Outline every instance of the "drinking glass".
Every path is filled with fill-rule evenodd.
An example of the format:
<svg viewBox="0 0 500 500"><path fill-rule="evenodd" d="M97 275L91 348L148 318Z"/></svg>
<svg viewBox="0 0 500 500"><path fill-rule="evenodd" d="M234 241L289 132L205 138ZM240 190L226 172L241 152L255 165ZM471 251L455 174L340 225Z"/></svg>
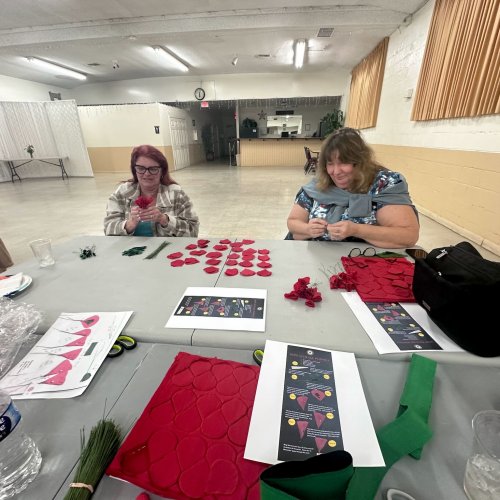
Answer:
<svg viewBox="0 0 500 500"><path fill-rule="evenodd" d="M38 239L29 243L34 255L37 259L39 263L40 267L46 267L51 266L55 264L55 260L52 252L50 239Z"/></svg>

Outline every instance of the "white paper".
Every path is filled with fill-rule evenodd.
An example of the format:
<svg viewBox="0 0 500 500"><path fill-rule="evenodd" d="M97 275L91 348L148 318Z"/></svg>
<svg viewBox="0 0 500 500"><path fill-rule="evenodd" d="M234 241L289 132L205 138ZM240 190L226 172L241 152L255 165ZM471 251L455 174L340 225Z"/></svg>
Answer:
<svg viewBox="0 0 500 500"><path fill-rule="evenodd" d="M30 351L0 382L0 387L10 393L14 399L51 398L68 398L82 394L88 386L109 352L111 347L131 316L132 311L119 312L62 313L55 322Z"/></svg>
<svg viewBox="0 0 500 500"><path fill-rule="evenodd" d="M368 307L361 299L357 292L342 292L343 297L370 338L379 354L398 353L402 352L397 345L390 337L371 312ZM461 352L463 350L450 340L430 319L426 311L419 304L413 303L399 303L408 313L427 333L442 349L438 352ZM416 349L412 350L406 350L403 352L415 352L438 351L429 349Z"/></svg>
<svg viewBox="0 0 500 500"><path fill-rule="evenodd" d="M19 273L8 278L0 280L0 297L4 296L16 291L20 288L23 276L23 273Z"/></svg>
<svg viewBox="0 0 500 500"><path fill-rule="evenodd" d="M373 467L385 465L368 409L355 359L353 354L300 345L298 346L330 353L334 370L337 398L344 449L352 455L354 467ZM285 382L287 348L290 344L267 340L265 346L265 353L260 373L244 455L245 459L272 464L279 463L278 455L282 408L282 401Z"/></svg>
<svg viewBox="0 0 500 500"><path fill-rule="evenodd" d="M253 289L206 287L188 287L179 301L166 324L165 328L179 328L221 330L265 331L265 326L267 295L267 289ZM202 308L207 310L203 312L198 303L194 301L188 304L197 315L191 316L187 315L185 304L187 298L192 296L205 298L207 303L211 302L210 306ZM225 306L220 308L222 312L216 313L211 298L221 298ZM260 305L255 310L249 311L250 317L246 316L245 310L253 305L257 300ZM234 303L234 307L239 309L238 314L231 309L231 303ZM196 307L192 308L194 303Z"/></svg>

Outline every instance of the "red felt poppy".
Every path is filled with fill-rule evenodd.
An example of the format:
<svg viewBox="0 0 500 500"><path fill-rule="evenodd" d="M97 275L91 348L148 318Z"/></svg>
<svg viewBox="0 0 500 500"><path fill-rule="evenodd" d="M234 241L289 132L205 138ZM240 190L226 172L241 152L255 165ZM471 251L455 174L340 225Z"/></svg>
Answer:
<svg viewBox="0 0 500 500"><path fill-rule="evenodd" d="M261 268L269 268L273 266L268 262L262 261L261 261L257 263L257 266Z"/></svg>
<svg viewBox="0 0 500 500"><path fill-rule="evenodd" d="M134 203L142 209L146 209L147 208L154 202L154 198L145 196L139 196L135 201Z"/></svg>
<svg viewBox="0 0 500 500"><path fill-rule="evenodd" d="M184 265L184 260L174 260L172 261L171 262L171 266L174 267L180 267Z"/></svg>
<svg viewBox="0 0 500 500"><path fill-rule="evenodd" d="M272 275L272 272L271 272L266 269L263 269L259 271L256 273L260 276L264 277L268 277Z"/></svg>
<svg viewBox="0 0 500 500"><path fill-rule="evenodd" d="M234 266L238 265L238 261L235 259L228 259L225 264L228 266Z"/></svg>
<svg viewBox="0 0 500 500"><path fill-rule="evenodd" d="M206 262L206 264L208 264L212 266L216 266L220 264L221 260L219 259L207 259Z"/></svg>
<svg viewBox="0 0 500 500"><path fill-rule="evenodd" d="M199 263L199 260L193 257L190 257L185 259L185 263L186 265L190 265L194 264Z"/></svg>
<svg viewBox="0 0 500 500"><path fill-rule="evenodd" d="M238 274L238 270L234 268L230 268L225 270L225 275L229 276L233 276Z"/></svg>
<svg viewBox="0 0 500 500"><path fill-rule="evenodd" d="M222 239L218 242L221 244L228 245L231 243L231 240L227 239Z"/></svg>
<svg viewBox="0 0 500 500"><path fill-rule="evenodd" d="M260 249L259 248L258 253L263 255L265 254L269 254L269 250L267 249Z"/></svg>
<svg viewBox="0 0 500 500"><path fill-rule="evenodd" d="M241 243L241 244L245 245L249 245L255 243L255 241L250 239L243 239Z"/></svg>
<svg viewBox="0 0 500 500"><path fill-rule="evenodd" d="M271 258L267 255L258 255L258 259L261 261L269 261L270 259Z"/></svg>
<svg viewBox="0 0 500 500"><path fill-rule="evenodd" d="M198 250L193 250L189 252L191 254L189 255L197 256L201 256L205 254L206 254L206 250L200 249Z"/></svg>
<svg viewBox="0 0 500 500"><path fill-rule="evenodd" d="M306 306L311 307L315 307L315 302L320 302L322 299L321 293L313 286L309 286L310 280L309 276L303 278L299 278L296 283L294 283L292 291L284 294L284 297L291 300L298 300L299 297L305 299Z"/></svg>
<svg viewBox="0 0 500 500"><path fill-rule="evenodd" d="M241 260L243 261L240 261L239 265L243 267L252 267L253 265L254 264L250 261L246 260Z"/></svg>
<svg viewBox="0 0 500 500"><path fill-rule="evenodd" d="M220 245L215 245L212 247L216 250L223 251L228 249L228 246L226 245L218 244Z"/></svg>
<svg viewBox="0 0 500 500"><path fill-rule="evenodd" d="M248 277L251 276L255 275L255 271L249 269L245 269L240 272L240 275Z"/></svg>
<svg viewBox="0 0 500 500"><path fill-rule="evenodd" d="M211 266L204 268L204 271L209 274L213 274L219 272L219 268L214 266Z"/></svg>
<svg viewBox="0 0 500 500"><path fill-rule="evenodd" d="M211 258L218 258L222 256L223 254L220 252L216 251L214 252L208 252L206 255L206 257Z"/></svg>
<svg viewBox="0 0 500 500"><path fill-rule="evenodd" d="M179 259L177 258L182 257L183 253L181 252L177 252L167 255L168 260L169 259Z"/></svg>

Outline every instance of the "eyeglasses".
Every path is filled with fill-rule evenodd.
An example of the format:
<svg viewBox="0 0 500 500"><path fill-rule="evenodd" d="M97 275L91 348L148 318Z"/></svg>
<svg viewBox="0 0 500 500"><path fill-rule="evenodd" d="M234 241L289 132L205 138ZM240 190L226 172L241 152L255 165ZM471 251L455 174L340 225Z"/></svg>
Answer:
<svg viewBox="0 0 500 500"><path fill-rule="evenodd" d="M156 175L160 172L161 168L162 167L156 166L150 167L146 167L138 165L133 166L137 174L144 174L147 170L150 175Z"/></svg>
<svg viewBox="0 0 500 500"><path fill-rule="evenodd" d="M363 250L363 252L360 248L356 247L353 247L355 248L352 248L348 255L349 258L353 257L357 257L362 255L366 257L374 257L376 254L376 249L373 247L368 247Z"/></svg>

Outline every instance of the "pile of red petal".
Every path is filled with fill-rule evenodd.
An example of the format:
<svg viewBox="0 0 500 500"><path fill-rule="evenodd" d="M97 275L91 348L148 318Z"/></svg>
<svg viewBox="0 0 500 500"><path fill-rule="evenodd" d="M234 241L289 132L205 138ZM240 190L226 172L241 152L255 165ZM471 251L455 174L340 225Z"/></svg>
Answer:
<svg viewBox="0 0 500 500"><path fill-rule="evenodd" d="M331 289L344 289L350 292L356 289L356 284L354 280L355 274L349 275L344 272L342 272L335 275L332 275L329 279Z"/></svg>
<svg viewBox="0 0 500 500"><path fill-rule="evenodd" d="M135 201L135 205L139 206L142 209L146 209L154 200L154 198L145 196L139 196Z"/></svg>
<svg viewBox="0 0 500 500"><path fill-rule="evenodd" d="M306 306L311 307L315 307L315 302L320 302L322 299L321 293L317 289L317 287L309 286L310 281L310 277L306 277L302 278L299 278L296 283L294 283L292 292L283 294L285 298L296 301L300 298L305 299Z"/></svg>

